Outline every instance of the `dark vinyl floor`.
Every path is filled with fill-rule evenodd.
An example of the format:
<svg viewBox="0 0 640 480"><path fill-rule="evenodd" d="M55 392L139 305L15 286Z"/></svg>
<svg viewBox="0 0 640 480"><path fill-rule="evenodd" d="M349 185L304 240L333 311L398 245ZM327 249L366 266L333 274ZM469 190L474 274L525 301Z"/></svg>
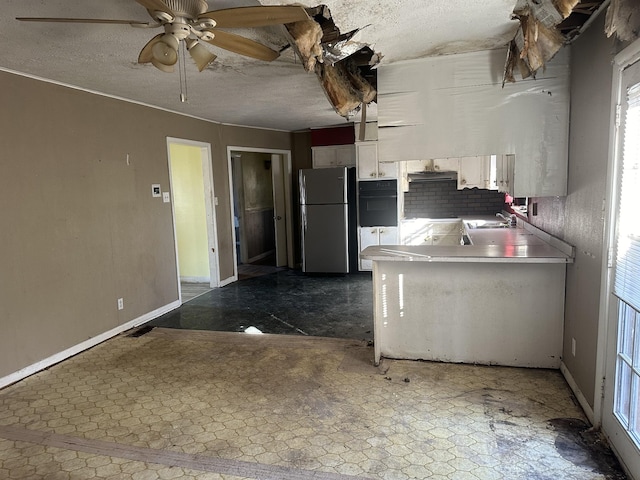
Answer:
<svg viewBox="0 0 640 480"><path fill-rule="evenodd" d="M186 329L240 332L252 327L263 333L305 335L364 340L373 340L373 299L371 273L365 272L343 275L308 275L296 270L284 270L269 274L245 279L201 295L185 303L179 308L149 323L152 326Z"/></svg>

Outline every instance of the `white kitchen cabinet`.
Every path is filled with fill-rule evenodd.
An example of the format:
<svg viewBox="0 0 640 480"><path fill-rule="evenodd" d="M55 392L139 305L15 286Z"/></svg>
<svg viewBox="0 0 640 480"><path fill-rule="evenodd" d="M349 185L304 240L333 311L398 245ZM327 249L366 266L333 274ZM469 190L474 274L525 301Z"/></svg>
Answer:
<svg viewBox="0 0 640 480"><path fill-rule="evenodd" d="M399 162L404 166L407 173L434 172L449 172L453 171L457 172L459 169L459 158L444 158L442 159L414 160Z"/></svg>
<svg viewBox="0 0 640 480"><path fill-rule="evenodd" d="M326 168L346 166L348 167L356 165L355 145L352 144L348 145L322 146L312 147L312 164L313 168Z"/></svg>
<svg viewBox="0 0 640 480"><path fill-rule="evenodd" d="M473 157L464 157L459 159L458 178L458 189L473 188L486 189L490 189L490 178L491 180L490 169L491 165L490 156L475 156Z"/></svg>
<svg viewBox="0 0 640 480"><path fill-rule="evenodd" d="M394 162L388 163L378 163L377 142L373 141L369 142L356 142L356 154L358 179L363 180L391 178L397 178L398 165Z"/></svg>
<svg viewBox="0 0 640 480"><path fill-rule="evenodd" d="M459 171L459 158L444 158L442 159L433 159L433 170L437 172L440 171L444 172L447 171Z"/></svg>
<svg viewBox="0 0 640 480"><path fill-rule="evenodd" d="M490 189L505 193L513 193L515 157L514 155L493 155L491 158L491 185Z"/></svg>
<svg viewBox="0 0 640 480"><path fill-rule="evenodd" d="M399 243L398 238L398 227L359 227L359 252L362 252L366 247L374 245L395 245ZM359 271L372 271L372 260L367 260L359 259Z"/></svg>
<svg viewBox="0 0 640 480"><path fill-rule="evenodd" d="M378 141L378 129L377 122L367 122L365 126L364 138L361 138L361 122L354 122L354 131L356 142L371 141Z"/></svg>

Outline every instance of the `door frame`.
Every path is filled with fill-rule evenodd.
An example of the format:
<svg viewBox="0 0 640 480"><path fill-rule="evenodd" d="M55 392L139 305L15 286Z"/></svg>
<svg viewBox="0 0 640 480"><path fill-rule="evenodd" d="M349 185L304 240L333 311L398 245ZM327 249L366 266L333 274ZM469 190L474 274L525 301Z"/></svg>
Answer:
<svg viewBox="0 0 640 480"><path fill-rule="evenodd" d="M201 142L173 137L167 137L167 152L171 198L171 205L176 265L176 270L179 300L182 305L181 282L179 264L177 231L176 227L175 210L175 204L173 196L173 181L171 171L171 153L170 148L172 144L182 145L199 148L200 151L203 176L208 248L208 254L210 278L209 284L211 288L216 288L220 287L220 273L218 251L218 237L215 206L216 202L214 187L212 163L212 153L211 144L205 142Z"/></svg>
<svg viewBox="0 0 640 480"><path fill-rule="evenodd" d="M283 160L283 172L285 211L287 262L287 267L294 268L293 235L292 182L292 156L290 150L273 149L252 147L234 146L227 146L228 178L229 191L231 210L231 219L235 218L235 208L233 200L233 179L232 152L248 152L274 154L281 155ZM236 236L235 229L232 224L232 233L233 259L237 258ZM237 280L238 276L237 262L234 261L234 273L233 280Z"/></svg>
<svg viewBox="0 0 640 480"><path fill-rule="evenodd" d="M629 458L633 452L626 448L623 442L615 440L621 434L611 420L613 413L608 413L612 393L610 389L615 388L615 372L611 373L609 358L612 354L611 347L615 348L617 336L617 313L612 315L612 311L617 311L617 302L612 302L613 268L616 237L620 169L619 146L620 135L618 126L619 110L624 94L622 87L624 70L640 60L640 40L636 40L614 57L611 105L611 122L609 136L608 164L605 203L605 217L600 302L596 368L596 392L602 392L594 396L594 418L602 430L626 471L630 474L626 461L633 460L637 465L638 460Z"/></svg>

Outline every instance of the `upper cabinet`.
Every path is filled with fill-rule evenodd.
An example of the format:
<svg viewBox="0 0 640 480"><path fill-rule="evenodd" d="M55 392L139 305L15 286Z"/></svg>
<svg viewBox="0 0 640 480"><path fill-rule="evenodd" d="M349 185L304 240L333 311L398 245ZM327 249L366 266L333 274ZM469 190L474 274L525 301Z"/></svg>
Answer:
<svg viewBox="0 0 640 480"><path fill-rule="evenodd" d="M313 168L324 168L348 166L355 166L356 162L355 145L335 145L333 146L322 146L312 147L312 164Z"/></svg>
<svg viewBox="0 0 640 480"><path fill-rule="evenodd" d="M524 195L517 195L514 189L515 173L514 169L515 165L515 155L496 155L491 157L491 184L490 189L495 190L509 194L514 197L521 197Z"/></svg>
<svg viewBox="0 0 640 480"><path fill-rule="evenodd" d="M408 191L409 174L424 173L457 172L457 188L461 190L474 188L494 190L514 195L515 173L515 155L489 155L487 156L476 156L470 157L404 161L399 163L399 168L401 172L403 191Z"/></svg>
<svg viewBox="0 0 640 480"><path fill-rule="evenodd" d="M567 191L569 110L569 49L561 49L536 77L502 85L505 50L497 49L453 55L446 55L384 65L378 67L378 154L381 162L399 162L436 158L461 158L493 154L514 154L513 180L508 188L513 196L564 196ZM480 185L488 179L478 177L480 170L471 171L464 165L461 170L469 185ZM490 185L486 188L507 189L502 185ZM476 163L468 168L479 167Z"/></svg>
<svg viewBox="0 0 640 480"><path fill-rule="evenodd" d="M356 149L357 171L359 180L367 180L387 178L397 178L397 163L379 163L378 158L378 146L376 141L367 141L365 142L357 142L355 147Z"/></svg>
<svg viewBox="0 0 640 480"><path fill-rule="evenodd" d="M471 188L490 189L491 173L491 166L490 157L486 156L476 156L474 157L465 157L459 159L458 178L458 189Z"/></svg>

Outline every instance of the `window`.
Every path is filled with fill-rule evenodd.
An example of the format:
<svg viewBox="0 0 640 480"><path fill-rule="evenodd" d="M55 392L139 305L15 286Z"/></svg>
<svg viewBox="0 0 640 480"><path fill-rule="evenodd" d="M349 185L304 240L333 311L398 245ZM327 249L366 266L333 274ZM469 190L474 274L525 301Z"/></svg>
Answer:
<svg viewBox="0 0 640 480"><path fill-rule="evenodd" d="M614 403L614 413L636 445L640 447L640 223L637 216L637 209L640 204L640 83L635 83L626 90L625 115L623 129L623 139L620 189L614 287L614 294L618 299L618 333Z"/></svg>

